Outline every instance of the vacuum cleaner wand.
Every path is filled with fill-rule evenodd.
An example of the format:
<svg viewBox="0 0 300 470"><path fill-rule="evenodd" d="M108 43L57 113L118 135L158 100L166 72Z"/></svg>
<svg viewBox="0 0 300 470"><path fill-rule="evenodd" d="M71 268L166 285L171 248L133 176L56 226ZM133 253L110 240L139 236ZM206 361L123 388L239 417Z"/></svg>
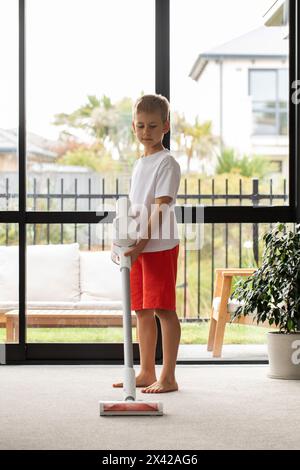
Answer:
<svg viewBox="0 0 300 470"><path fill-rule="evenodd" d="M131 257L123 255L131 246L135 245L137 236L136 223L130 215L131 213L130 201L126 198L120 198L117 200L116 217L113 222L113 241L114 251L118 254L120 261L120 267L122 283L123 315L124 347L124 370L123 401L100 401L100 416L106 416L151 415L159 416L163 415L163 408L161 402L152 401L150 402L136 401L136 382L133 362L132 329L130 295L130 279Z"/></svg>

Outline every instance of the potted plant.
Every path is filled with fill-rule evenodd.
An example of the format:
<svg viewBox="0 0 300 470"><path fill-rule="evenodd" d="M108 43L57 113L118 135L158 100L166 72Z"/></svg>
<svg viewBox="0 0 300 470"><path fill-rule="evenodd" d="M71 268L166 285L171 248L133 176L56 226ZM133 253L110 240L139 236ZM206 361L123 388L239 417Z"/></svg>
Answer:
<svg viewBox="0 0 300 470"><path fill-rule="evenodd" d="M283 223L277 223L273 229L264 234L263 239L265 245L262 260L262 265L248 278L237 283L231 296L239 301L239 305L233 315L233 319L243 315L252 315L257 324L265 322L273 327L277 327L277 331L268 332L268 351L270 372L269 376L275 378L300 379L300 242L300 224L295 225L295 230L288 230Z"/></svg>

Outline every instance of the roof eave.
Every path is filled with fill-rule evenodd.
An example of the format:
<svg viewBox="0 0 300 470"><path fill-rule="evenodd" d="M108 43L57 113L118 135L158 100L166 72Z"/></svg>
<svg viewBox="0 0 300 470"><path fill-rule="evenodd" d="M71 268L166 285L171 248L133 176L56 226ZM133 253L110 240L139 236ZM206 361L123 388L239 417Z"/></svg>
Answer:
<svg viewBox="0 0 300 470"><path fill-rule="evenodd" d="M270 55L256 54L202 54L198 56L198 57L192 68L192 69L189 75L193 80L198 81L205 69L207 65L210 61L237 60L245 59L248 60L259 60L257 59L266 60L275 60L273 59L282 60L287 60L287 56L282 54L274 55L275 54Z"/></svg>
<svg viewBox="0 0 300 470"><path fill-rule="evenodd" d="M199 55L193 66L191 71L189 75L193 80L198 81L198 80L202 74L208 63L208 61L204 55Z"/></svg>

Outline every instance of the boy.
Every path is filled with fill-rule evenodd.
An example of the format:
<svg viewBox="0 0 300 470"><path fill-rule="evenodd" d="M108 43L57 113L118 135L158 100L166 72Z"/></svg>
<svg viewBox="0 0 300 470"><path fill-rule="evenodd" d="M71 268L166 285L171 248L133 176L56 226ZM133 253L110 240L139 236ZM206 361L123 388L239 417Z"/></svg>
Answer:
<svg viewBox="0 0 300 470"><path fill-rule="evenodd" d="M176 312L176 291L177 261L179 249L179 242L174 207L181 176L179 164L162 145L163 136L169 131L169 101L161 95L144 95L134 104L132 128L137 138L144 147L144 155L135 162L133 169L131 187L129 197L132 207L142 207L150 216L146 218L146 227L140 229L140 237L135 245L124 254L130 256L132 265L130 274L131 286L131 308L136 311L139 335L139 344L141 363L141 369L139 374L136 378L136 387L142 387L142 393L163 393L178 390L178 385L175 378L175 368L181 332L180 324ZM161 324L163 348L163 367L159 380L157 380L155 370L155 354L157 338L157 329L155 316L158 316ZM123 383L115 383L113 387L122 387ZM137 212L133 215L141 215Z"/></svg>

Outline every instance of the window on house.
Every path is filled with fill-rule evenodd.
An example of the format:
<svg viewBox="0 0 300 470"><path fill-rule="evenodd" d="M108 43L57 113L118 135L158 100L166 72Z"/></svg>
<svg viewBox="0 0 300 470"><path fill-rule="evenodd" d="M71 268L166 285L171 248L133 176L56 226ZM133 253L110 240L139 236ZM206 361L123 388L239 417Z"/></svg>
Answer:
<svg viewBox="0 0 300 470"><path fill-rule="evenodd" d="M271 160L269 163L269 173L277 173L281 174L282 172L282 161L280 160Z"/></svg>
<svg viewBox="0 0 300 470"><path fill-rule="evenodd" d="M249 77L249 93L252 99L253 135L287 135L288 131L288 126L287 115L288 111L287 107L288 99L288 69L273 69L269 70L250 70Z"/></svg>

